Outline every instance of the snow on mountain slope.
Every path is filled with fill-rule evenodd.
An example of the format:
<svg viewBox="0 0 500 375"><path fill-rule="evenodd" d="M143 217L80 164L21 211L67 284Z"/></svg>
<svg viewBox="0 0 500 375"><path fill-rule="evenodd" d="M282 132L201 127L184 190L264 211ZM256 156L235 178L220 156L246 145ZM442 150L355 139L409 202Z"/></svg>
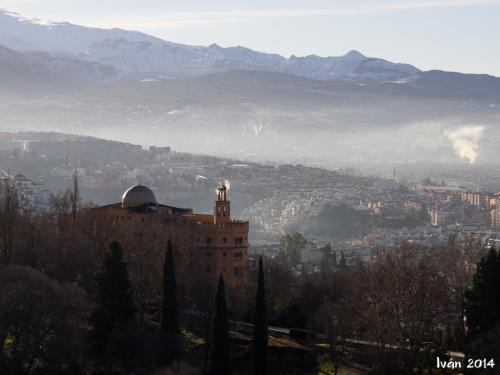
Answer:
<svg viewBox="0 0 500 375"><path fill-rule="evenodd" d="M168 42L143 33L118 29L102 29L85 27L63 22L56 23L34 19L27 19L17 14L0 9L0 45L19 51L42 51L61 56L70 56L78 59L112 66L129 75L149 76L153 75L170 76L187 76L234 70L258 70L293 74L309 78L328 80L339 78L366 81L379 81L403 79L414 75L420 71L411 65L393 63L385 60L367 57L356 51L352 51L344 56L336 57L323 57L315 56L297 57L293 56L288 59L276 54L261 53L240 46L224 48L214 44L208 47L192 46Z"/></svg>
<svg viewBox="0 0 500 375"><path fill-rule="evenodd" d="M286 59L278 55L260 53L241 47L223 48L214 44L209 47L188 46L170 43L133 42L122 38L113 40L106 40L93 44L86 54L80 54L78 58L90 61L98 61L102 63L112 65L127 73L144 73L182 76L202 74L232 70L251 70L282 71L287 61Z"/></svg>
<svg viewBox="0 0 500 375"><path fill-rule="evenodd" d="M138 41L163 42L159 39L153 37L139 32L116 29L103 29L80 26L65 22L53 22L36 19L27 19L16 13L9 12L4 9L0 9L0 45L16 50L23 51L37 51L66 52L74 54L84 52L94 43L107 39L114 39L125 38L131 42Z"/></svg>
<svg viewBox="0 0 500 375"><path fill-rule="evenodd" d="M369 80L380 81L401 79L415 75L420 71L411 65L397 64L381 59L368 58L355 51L341 57L321 57L317 56L297 57L293 56L288 59L276 54L269 54L257 52L243 47L235 47L223 48L215 44L208 47L199 47L167 43L131 42L126 39L122 38L113 40L106 40L93 44L85 54L80 54L78 58L114 66L127 73L157 74L179 76L194 75L235 70L258 70L283 73L287 73L320 80L329 80L337 78L345 78L355 80ZM359 55L353 59L353 54Z"/></svg>

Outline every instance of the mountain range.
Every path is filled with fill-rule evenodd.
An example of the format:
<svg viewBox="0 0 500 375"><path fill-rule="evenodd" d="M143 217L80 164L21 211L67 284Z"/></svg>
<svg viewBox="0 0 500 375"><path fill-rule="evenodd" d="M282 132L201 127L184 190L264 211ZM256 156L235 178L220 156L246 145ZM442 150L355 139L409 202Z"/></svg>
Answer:
<svg viewBox="0 0 500 375"><path fill-rule="evenodd" d="M419 73L419 69L407 64L394 63L378 58L369 58L356 51L352 51L341 57L326 57L312 56L286 58L277 54L270 54L258 52L242 47L234 47L224 48L214 44L208 47L186 45L165 41L143 33L118 29L102 29L79 26L64 22L59 23L25 18L15 13L0 9L0 45L13 50L25 52L41 51L54 56L96 63L115 68L117 72L128 77L180 77L235 70L258 70L291 74L319 80L328 80L340 78L361 81L379 81L409 79Z"/></svg>
<svg viewBox="0 0 500 375"><path fill-rule="evenodd" d="M321 163L325 166L372 162L391 162L406 160L428 160L456 158L447 135L451 129L471 125L480 126L484 134L482 144L476 143L485 159L492 160L500 134L497 124L500 120L500 79L489 75L467 74L435 70L423 71L411 65L395 63L352 51L341 57L297 56L288 57L258 52L244 47L192 46L165 41L143 33L118 29L102 29L24 18L17 14L0 9L0 117L2 129L53 130L105 137L130 142L161 145L168 144L179 150L249 158L253 160L274 160Z"/></svg>
<svg viewBox="0 0 500 375"><path fill-rule="evenodd" d="M465 88L467 92L482 96L497 95L500 90L500 79L486 75L469 75L436 71L424 72L409 64L394 63L383 59L368 57L357 51L351 51L340 57L321 57L314 55L299 57L293 56L286 58L277 54L261 53L241 46L224 48L214 44L207 47L186 45L167 41L139 32L119 29L101 29L76 25L66 22L52 22L24 17L0 8L0 50L0 72L5 82L32 79L34 83L84 83L107 82L115 80L181 78L239 70L283 73L323 81L339 80L361 84L393 83L406 86L431 88L434 93L457 95Z"/></svg>

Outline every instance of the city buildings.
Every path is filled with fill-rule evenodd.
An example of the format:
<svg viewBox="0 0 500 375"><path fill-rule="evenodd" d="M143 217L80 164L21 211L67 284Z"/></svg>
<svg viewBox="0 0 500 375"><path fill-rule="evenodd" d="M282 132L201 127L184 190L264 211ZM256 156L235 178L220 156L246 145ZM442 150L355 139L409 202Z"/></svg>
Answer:
<svg viewBox="0 0 500 375"><path fill-rule="evenodd" d="M41 177L38 181L34 181L21 174L16 174L14 178L15 187L17 192L19 204L21 209L27 211L49 211L50 203L51 194L50 190L46 188L45 183Z"/></svg>

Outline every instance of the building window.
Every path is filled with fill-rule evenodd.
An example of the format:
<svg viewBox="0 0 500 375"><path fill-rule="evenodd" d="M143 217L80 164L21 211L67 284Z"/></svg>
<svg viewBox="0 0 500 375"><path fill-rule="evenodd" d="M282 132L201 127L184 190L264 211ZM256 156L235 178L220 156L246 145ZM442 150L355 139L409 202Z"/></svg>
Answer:
<svg viewBox="0 0 500 375"><path fill-rule="evenodd" d="M209 246L211 246L212 240L210 237L207 237L206 241L206 245Z"/></svg>
<svg viewBox="0 0 500 375"><path fill-rule="evenodd" d="M211 253L210 252L206 252L206 256L209 257L211 256Z"/></svg>
<svg viewBox="0 0 500 375"><path fill-rule="evenodd" d="M240 269L239 267L235 267L234 270L234 276L236 277L240 276Z"/></svg>
<svg viewBox="0 0 500 375"><path fill-rule="evenodd" d="M225 236L223 239L223 243L225 244L227 242L227 238Z"/></svg>
<svg viewBox="0 0 500 375"><path fill-rule="evenodd" d="M227 253L225 251L223 254L223 257L226 257L227 255Z"/></svg>
<svg viewBox="0 0 500 375"><path fill-rule="evenodd" d="M206 272L210 272L211 270L212 269L208 266L207 268L206 266Z"/></svg>

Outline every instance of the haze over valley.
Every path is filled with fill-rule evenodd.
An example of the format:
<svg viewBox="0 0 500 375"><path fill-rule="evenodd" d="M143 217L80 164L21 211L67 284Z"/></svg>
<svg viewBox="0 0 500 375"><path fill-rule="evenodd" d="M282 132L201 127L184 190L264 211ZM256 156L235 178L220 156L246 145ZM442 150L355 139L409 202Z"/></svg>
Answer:
<svg viewBox="0 0 500 375"><path fill-rule="evenodd" d="M420 70L414 66L368 57L355 50L339 57L285 57L257 52L243 47L223 48L214 44L208 47L190 46L169 42L141 33L117 29L108 30L28 19L3 10L0 14L0 90L1 130L46 130L95 136L146 145L168 145L179 151L209 154L261 162L268 161L314 165L330 168L353 166L363 168L371 164L388 171L398 164L413 165L437 162L447 164L467 165L472 163L497 164L495 144L499 141L500 99L500 79L492 76Z"/></svg>

